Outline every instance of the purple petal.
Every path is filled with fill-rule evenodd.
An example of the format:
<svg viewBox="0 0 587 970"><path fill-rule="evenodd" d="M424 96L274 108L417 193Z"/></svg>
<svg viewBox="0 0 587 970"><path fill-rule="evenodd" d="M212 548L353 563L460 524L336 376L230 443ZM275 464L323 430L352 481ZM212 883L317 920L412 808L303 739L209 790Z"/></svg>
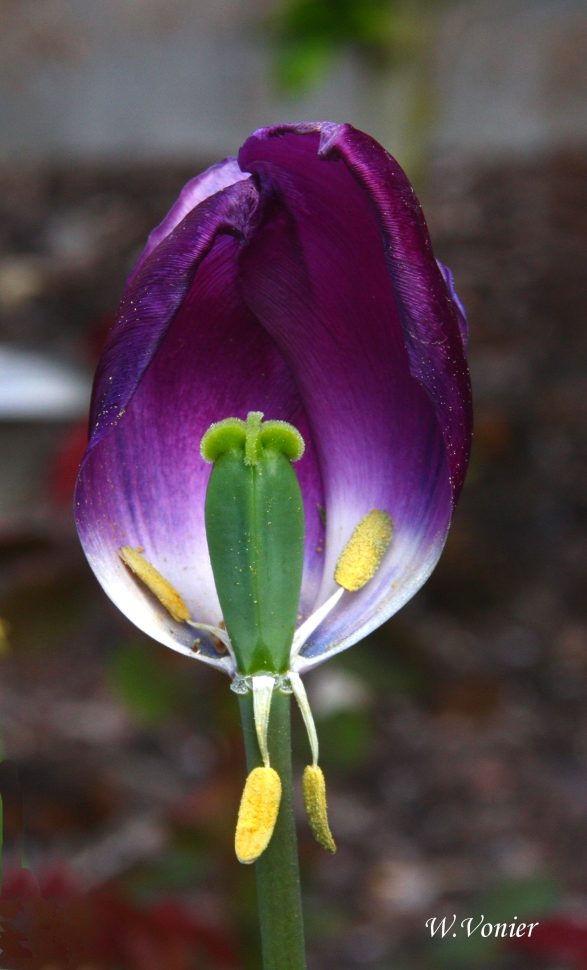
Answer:
<svg viewBox="0 0 587 970"><path fill-rule="evenodd" d="M127 286L114 324L109 335L96 372L90 417L90 450L118 422L161 344L174 317L188 293L197 269L219 235L228 234L242 237L247 230L251 212L256 208L258 197L251 178L233 185L206 200L186 216L153 252Z"/></svg>
<svg viewBox="0 0 587 970"><path fill-rule="evenodd" d="M260 143L279 143L295 135L304 137L320 136L318 151L323 160L340 159L361 188L379 226L389 274L394 290L411 372L427 391L435 409L446 441L455 503L461 490L469 460L472 422L471 389L462 334L464 312L460 301L454 301L454 289L434 258L428 231L420 204L408 179L398 163L371 137L347 124L337 125L330 122L316 122L272 127L258 130L247 141L239 154L239 164L242 170L253 171L249 162Z"/></svg>
<svg viewBox="0 0 587 970"><path fill-rule="evenodd" d="M234 212L227 222L225 198L218 221L218 205L198 208L158 247L127 291L108 354L102 361L95 397L107 403L95 409L97 426L81 470L76 493L76 515L81 541L97 577L112 600L139 627L161 642L187 653L198 632L175 622L121 563L117 550L124 545L143 549L145 557L177 588L195 620L215 625L222 619L209 560L204 523L204 499L210 468L200 457L199 442L210 424L228 416L246 417L248 410L261 410L269 417L296 423L307 441L306 452L299 465L308 517L307 548L313 552L304 575L303 599L307 612L316 597L322 571L316 569L314 552L323 531L316 507L324 501L316 454L301 401L289 369L275 345L242 300L237 273L239 242L227 234L211 236L238 222ZM248 213L251 187L242 182L226 192L233 194ZM125 308L140 305L140 329ZM125 392L125 405L109 406L112 396ZM103 410L117 418L107 423L98 421ZM202 239L208 240L208 253L201 261ZM203 648L212 654L213 648L202 634Z"/></svg>
<svg viewBox="0 0 587 970"><path fill-rule="evenodd" d="M454 287L454 279L452 271L438 260L437 261L438 265L448 288L451 298L455 305L457 312L457 318L466 356L468 354L469 336L468 322L465 309Z"/></svg>
<svg viewBox="0 0 587 970"><path fill-rule="evenodd" d="M227 158L212 166L189 181L182 190L179 197L162 222L150 233L147 243L132 272L129 282L131 281L150 254L196 206L218 192L242 180L246 180L248 175L242 172L235 158Z"/></svg>
<svg viewBox="0 0 587 970"><path fill-rule="evenodd" d="M457 347L459 361L464 359L457 318L445 284L431 253L425 260L411 235L423 225L407 223L403 262L393 279L372 200L339 151L320 152L320 132L304 129L265 130L248 139L238 158L242 169L253 173L259 184L264 219L240 253L244 298L288 361L310 421L326 494L327 538L322 586L315 607L334 592L334 563L361 517L373 507L390 512L395 530L393 542L375 578L360 593L345 595L338 608L313 635L304 654L314 657L333 645L341 649L354 643L396 611L426 579L440 555L450 521L452 506L451 469L453 424L444 424L445 409L434 406L435 377L458 413L453 421L457 430L461 427L466 383L451 372L437 344ZM397 187L390 186L386 205L400 223L390 229L400 238L406 221ZM415 320L410 341L406 341L406 303ZM409 278L422 302L404 292ZM414 368L414 347L420 355Z"/></svg>
<svg viewBox="0 0 587 970"><path fill-rule="evenodd" d="M341 158L366 194L376 216L383 239L389 275L392 280L412 373L427 391L435 409L446 443L454 503L460 494L470 457L472 412L470 380L461 330L462 306L454 303L444 278L433 255L429 234L420 204L404 172L398 164L374 139L348 125L340 125L335 130L327 128L322 133L320 153L323 158Z"/></svg>

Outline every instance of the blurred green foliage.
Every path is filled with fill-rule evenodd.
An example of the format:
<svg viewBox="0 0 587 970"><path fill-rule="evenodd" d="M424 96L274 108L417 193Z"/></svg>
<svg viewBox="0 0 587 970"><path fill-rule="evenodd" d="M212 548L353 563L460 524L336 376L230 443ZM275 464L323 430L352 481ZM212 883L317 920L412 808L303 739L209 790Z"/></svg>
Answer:
<svg viewBox="0 0 587 970"><path fill-rule="evenodd" d="M189 891L194 892L198 885L214 870L213 861L209 853L201 851L196 847L183 844L169 847L150 862L144 863L131 872L124 882L125 889L133 902L140 905L157 900L161 895Z"/></svg>
<svg viewBox="0 0 587 970"><path fill-rule="evenodd" d="M303 91L319 81L330 67L338 54L345 50L356 50L372 67L383 67L408 56L417 48L422 28L430 11L446 0L286 0L272 19L270 27L276 49L275 70L277 80L281 87L294 93Z"/></svg>
<svg viewBox="0 0 587 970"><path fill-rule="evenodd" d="M341 710L319 722L319 735L321 758L321 763L325 771L334 770L347 770L359 765L367 758L371 750L374 738L373 724L368 712L357 710Z"/></svg>
<svg viewBox="0 0 587 970"><path fill-rule="evenodd" d="M191 681L169 662L167 655L148 641L135 641L122 645L111 659L107 679L115 694L120 698L137 722L145 726L157 726L169 718L184 714L188 705Z"/></svg>
<svg viewBox="0 0 587 970"><path fill-rule="evenodd" d="M305 915L305 932L308 940L313 940L337 939L344 932L348 922L348 915L341 907L316 896L311 899L310 905L307 905Z"/></svg>
<svg viewBox="0 0 587 970"><path fill-rule="evenodd" d="M59 648L77 638L91 604L92 591L88 584L86 570L74 571L64 570L32 579L12 590L0 603L4 628L9 634L9 646L16 651L40 654Z"/></svg>
<svg viewBox="0 0 587 970"><path fill-rule="evenodd" d="M415 637L412 628L399 616L395 616L360 642L360 649L344 651L337 659L344 668L360 677L374 693L377 697L384 698L392 694L405 694L415 699L425 697L436 679L437 673L433 659L424 649Z"/></svg>

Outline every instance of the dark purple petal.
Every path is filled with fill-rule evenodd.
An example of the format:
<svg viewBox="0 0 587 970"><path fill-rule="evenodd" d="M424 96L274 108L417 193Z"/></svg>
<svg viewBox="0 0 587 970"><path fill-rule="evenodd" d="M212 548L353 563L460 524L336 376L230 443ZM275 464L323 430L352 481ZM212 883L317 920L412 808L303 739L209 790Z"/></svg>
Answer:
<svg viewBox="0 0 587 970"><path fill-rule="evenodd" d="M107 341L96 372L90 418L90 450L118 422L161 344L174 317L186 297L199 264L210 250L218 235L227 234L242 236L247 230L250 217L257 204L257 193L251 179L236 183L203 202L185 217L144 262L127 287L114 324Z"/></svg>
<svg viewBox="0 0 587 970"><path fill-rule="evenodd" d="M404 172L398 164L374 139L348 125L341 125L335 130L324 130L320 151L323 158L341 158L366 194L376 216L382 235L389 274L393 284L412 373L427 391L436 411L445 440L455 503L462 488L470 456L472 417L472 406L469 374L461 332L459 309L455 304L433 254L428 231L420 204Z"/></svg>
<svg viewBox="0 0 587 970"><path fill-rule="evenodd" d="M329 645L350 646L398 609L424 581L440 555L451 517L452 499L446 439L426 387L414 377L400 310L390 276L380 230L368 197L341 158L319 156L320 135L316 132L282 132L251 137L241 151L238 163L258 180L263 218L241 251L241 277L245 301L273 339L290 366L310 422L324 484L327 514L327 537L322 584L316 607L334 591L334 564L360 518L374 507L390 512L395 528L394 540L376 577L359 593L345 595L339 607L312 637L305 654L322 653ZM434 277L445 292L443 279L433 260ZM463 353L456 317L452 309L450 317Z"/></svg>
<svg viewBox="0 0 587 970"><path fill-rule="evenodd" d="M318 153L325 160L340 159L361 188L379 226L390 280L393 286L411 371L430 396L445 438L455 503L461 490L469 459L472 419L470 383L461 329L463 323L461 305L454 302L446 280L434 257L427 228L420 204L404 172L395 160L372 138L347 124L322 123L297 125L283 125L259 130L250 137L239 153L239 165L243 171L253 171L250 160L254 158L260 144L291 143L292 136L306 139L319 136Z"/></svg>

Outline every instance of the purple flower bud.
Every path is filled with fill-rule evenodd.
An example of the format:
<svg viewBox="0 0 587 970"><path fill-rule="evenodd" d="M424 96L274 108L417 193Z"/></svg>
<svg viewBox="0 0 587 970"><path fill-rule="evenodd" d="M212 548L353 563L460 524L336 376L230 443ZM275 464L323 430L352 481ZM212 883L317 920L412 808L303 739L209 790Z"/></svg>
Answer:
<svg viewBox="0 0 587 970"><path fill-rule="evenodd" d="M439 558L468 463L472 423L464 311L453 289L451 273L435 261L421 207L401 167L375 140L347 125L311 123L260 129L247 140L236 159L227 159L188 183L175 206L152 235L131 276L96 374L91 415L91 435L76 489L76 516L81 541L94 571L109 596L134 623L156 639L190 656L195 630L173 619L123 564L119 548L135 548L179 592L193 620L216 627L222 619L207 548L204 523L204 500L210 467L200 456L199 442L210 425L229 416L245 419L250 410L293 424L302 433L307 449L296 467L303 492L306 521L305 557L299 621L303 621L335 592L335 564L358 523L373 508L391 515L394 537L375 576L356 593L345 593L301 650L309 665L356 642L395 613L423 584ZM214 658L214 641L204 634L199 651Z"/></svg>

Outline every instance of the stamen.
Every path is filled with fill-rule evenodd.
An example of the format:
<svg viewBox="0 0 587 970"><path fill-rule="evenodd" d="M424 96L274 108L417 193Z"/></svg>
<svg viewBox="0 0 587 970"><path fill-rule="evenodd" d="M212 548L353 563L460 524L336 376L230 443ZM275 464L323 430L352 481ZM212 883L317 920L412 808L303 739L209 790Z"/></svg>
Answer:
<svg viewBox="0 0 587 970"><path fill-rule="evenodd" d="M136 550L125 545L118 550L120 558L157 598L175 621L182 623L188 622L190 615L187 607L181 596L167 580Z"/></svg>
<svg viewBox="0 0 587 970"><path fill-rule="evenodd" d="M278 815L282 788L279 776L275 770L269 767L257 767L249 774L243 792L239 809L235 838L235 849L238 860L245 864L251 864L260 856L267 846L272 836Z"/></svg>
<svg viewBox="0 0 587 970"><path fill-rule="evenodd" d="M381 510L373 509L361 519L340 556L335 571L335 580L338 585L351 592L360 590L375 574L391 541L393 528L391 518L388 513Z"/></svg>
<svg viewBox="0 0 587 970"><path fill-rule="evenodd" d="M345 590L341 587L296 630L293 638L290 656L291 662L297 657L307 640L328 614L332 611L339 601Z"/></svg>
<svg viewBox="0 0 587 970"><path fill-rule="evenodd" d="M303 778L303 791L304 803L310 826L317 841L323 848L332 853L336 853L336 845L331 833L328 821L325 782L323 772L317 765L305 767Z"/></svg>
<svg viewBox="0 0 587 970"><path fill-rule="evenodd" d="M274 677L267 675L254 675L252 679L253 699L254 717L259 747L265 768L269 768L269 754L267 740L271 703L275 682Z"/></svg>
<svg viewBox="0 0 587 970"><path fill-rule="evenodd" d="M290 661L293 665L306 642L314 631L337 605L345 590L353 592L362 588L375 574L391 541L393 528L392 520L388 513L380 510L371 510L358 524L338 560L334 577L339 588L321 607L308 617L295 632L290 653Z"/></svg>
<svg viewBox="0 0 587 970"><path fill-rule="evenodd" d="M291 687L299 706L305 724L312 753L313 766L317 768L318 757L319 753L318 738L312 713L305 688L301 679L298 673L290 671L289 676Z"/></svg>
<svg viewBox="0 0 587 970"><path fill-rule="evenodd" d="M231 653L231 646L229 638L225 630L220 627L194 621L188 618L185 622L194 629L201 630L211 633L213 637L220 641L220 644Z"/></svg>
<svg viewBox="0 0 587 970"><path fill-rule="evenodd" d="M235 660L233 649L226 631L219 627L191 620L188 609L182 597L168 581L136 550L131 547L121 547L118 552L121 559L158 599L175 621L185 623L195 629L210 633L218 642L216 648L219 654L228 651L233 661ZM204 655L199 655L202 660Z"/></svg>
<svg viewBox="0 0 587 970"><path fill-rule="evenodd" d="M317 735L313 717L304 685L298 673L290 671L289 676L291 687L299 706L305 723L312 752L313 765L305 767L303 778L303 791L304 803L309 822L316 839L327 851L334 853L336 848L328 823L325 782L323 773L318 764L318 756L319 752Z"/></svg>

